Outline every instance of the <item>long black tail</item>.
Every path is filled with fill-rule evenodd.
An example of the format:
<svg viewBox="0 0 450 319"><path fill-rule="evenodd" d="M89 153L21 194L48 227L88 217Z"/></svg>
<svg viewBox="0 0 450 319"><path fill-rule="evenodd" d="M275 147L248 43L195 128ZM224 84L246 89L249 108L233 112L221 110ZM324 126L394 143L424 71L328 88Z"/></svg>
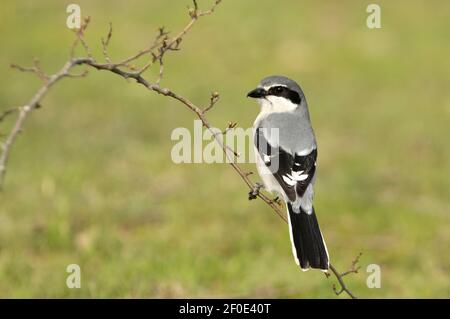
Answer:
<svg viewBox="0 0 450 319"><path fill-rule="evenodd" d="M329 258L326 246L321 233L315 213L313 208L311 214L308 214L300 208L298 213L294 211L290 203L287 203L288 209L290 233L294 256L297 262L304 271L311 267L323 270L327 270L329 267Z"/></svg>

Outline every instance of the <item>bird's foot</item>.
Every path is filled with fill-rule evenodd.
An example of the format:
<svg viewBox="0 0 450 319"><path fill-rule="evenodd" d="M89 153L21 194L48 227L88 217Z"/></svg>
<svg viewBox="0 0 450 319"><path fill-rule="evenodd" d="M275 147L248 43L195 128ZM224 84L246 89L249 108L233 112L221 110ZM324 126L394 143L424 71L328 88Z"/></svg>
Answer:
<svg viewBox="0 0 450 319"><path fill-rule="evenodd" d="M276 204L280 206L282 205L281 200L280 201L279 196L276 197L271 200L271 202Z"/></svg>
<svg viewBox="0 0 450 319"><path fill-rule="evenodd" d="M260 190L260 189L264 188L263 184L257 183L256 183L253 188L248 194L249 197L247 198L250 200L256 199L259 194Z"/></svg>

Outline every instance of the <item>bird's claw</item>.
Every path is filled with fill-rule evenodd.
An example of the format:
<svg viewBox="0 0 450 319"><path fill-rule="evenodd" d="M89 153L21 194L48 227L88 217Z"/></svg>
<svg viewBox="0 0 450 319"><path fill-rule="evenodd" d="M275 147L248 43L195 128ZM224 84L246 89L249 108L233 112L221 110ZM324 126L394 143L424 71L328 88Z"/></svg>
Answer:
<svg viewBox="0 0 450 319"><path fill-rule="evenodd" d="M280 206L282 205L280 200L278 195L276 198L275 196L275 198L271 200L271 202L276 204Z"/></svg>
<svg viewBox="0 0 450 319"><path fill-rule="evenodd" d="M256 183L252 190L248 193L248 199L251 200L256 199L259 194L260 190L260 189L264 187L262 184L258 183Z"/></svg>

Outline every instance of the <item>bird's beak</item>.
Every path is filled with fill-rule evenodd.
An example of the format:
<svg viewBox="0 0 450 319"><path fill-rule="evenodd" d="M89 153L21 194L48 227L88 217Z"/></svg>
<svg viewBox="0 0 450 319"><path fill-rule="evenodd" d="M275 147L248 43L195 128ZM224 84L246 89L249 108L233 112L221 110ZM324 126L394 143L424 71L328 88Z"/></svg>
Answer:
<svg viewBox="0 0 450 319"><path fill-rule="evenodd" d="M247 94L247 97L256 98L262 98L266 96L266 91L262 88L257 88L251 91Z"/></svg>

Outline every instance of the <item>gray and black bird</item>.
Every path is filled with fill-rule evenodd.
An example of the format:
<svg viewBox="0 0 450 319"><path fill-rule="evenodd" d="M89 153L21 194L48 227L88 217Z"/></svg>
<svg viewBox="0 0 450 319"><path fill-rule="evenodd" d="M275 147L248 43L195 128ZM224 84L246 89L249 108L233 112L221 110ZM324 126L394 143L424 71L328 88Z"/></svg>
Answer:
<svg viewBox="0 0 450 319"><path fill-rule="evenodd" d="M304 270L315 268L327 271L329 267L329 258L325 242L321 233L313 206L314 190L314 185L316 177L317 147L315 136L311 123L306 99L302 90L296 82L284 76L270 76L263 79L258 86L247 94L248 97L256 98L261 106L261 110L254 123L253 129L257 169L262 179L265 188L269 191L278 193L285 200L288 212L289 230L293 253L296 263Z"/></svg>

